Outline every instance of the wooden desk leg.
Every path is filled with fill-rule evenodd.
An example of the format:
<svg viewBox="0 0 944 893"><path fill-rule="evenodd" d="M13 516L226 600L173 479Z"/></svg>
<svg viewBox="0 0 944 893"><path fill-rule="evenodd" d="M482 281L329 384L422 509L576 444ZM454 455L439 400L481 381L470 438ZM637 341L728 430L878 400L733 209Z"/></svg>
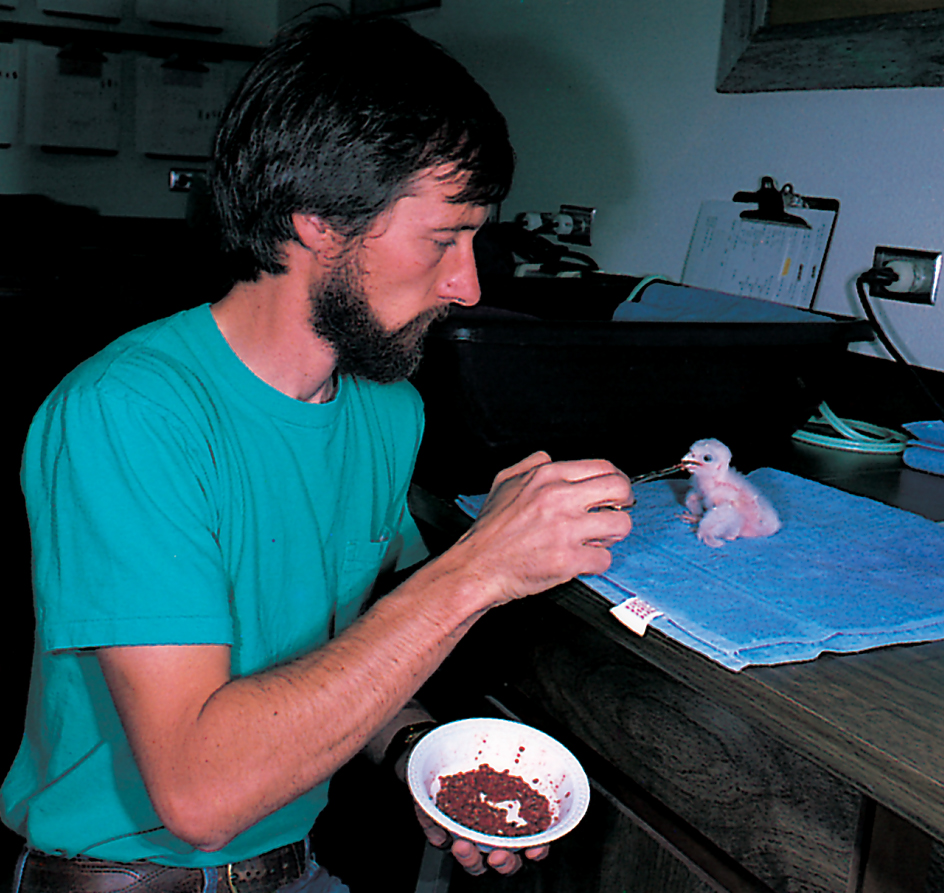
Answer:
<svg viewBox="0 0 944 893"><path fill-rule="evenodd" d="M924 893L928 871L931 849L931 838L909 822L868 797L863 797L857 839L857 849L853 872L848 889L850 893Z"/></svg>

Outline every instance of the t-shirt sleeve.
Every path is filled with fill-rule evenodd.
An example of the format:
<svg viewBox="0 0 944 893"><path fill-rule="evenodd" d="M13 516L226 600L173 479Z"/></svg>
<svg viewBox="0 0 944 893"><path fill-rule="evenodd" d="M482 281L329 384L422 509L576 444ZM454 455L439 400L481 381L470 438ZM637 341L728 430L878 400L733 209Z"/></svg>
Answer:
<svg viewBox="0 0 944 893"><path fill-rule="evenodd" d="M44 406L33 423L24 453L22 479L33 543L34 587L41 646L48 651L115 645L233 643L233 631L228 602L229 592L218 543L218 522L213 500L214 486L212 446L197 424L135 393L109 393L101 388L85 387L56 393Z"/></svg>
<svg viewBox="0 0 944 893"><path fill-rule="evenodd" d="M404 510L397 539L395 546L399 548L395 568L398 572L418 564L430 554L417 526L408 509Z"/></svg>

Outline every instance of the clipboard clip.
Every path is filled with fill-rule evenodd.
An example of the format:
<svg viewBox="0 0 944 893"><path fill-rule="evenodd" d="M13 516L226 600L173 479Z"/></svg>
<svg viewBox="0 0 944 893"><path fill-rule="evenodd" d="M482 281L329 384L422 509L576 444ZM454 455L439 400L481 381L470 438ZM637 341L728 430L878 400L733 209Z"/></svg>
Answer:
<svg viewBox="0 0 944 893"><path fill-rule="evenodd" d="M811 229L810 225L802 218L785 212L785 198L792 206L796 205L796 197L791 184L786 184L782 190L777 190L773 178L764 175L761 181L761 188L756 192L737 192L732 199L736 202L757 203L758 209L741 211L740 217L744 219Z"/></svg>

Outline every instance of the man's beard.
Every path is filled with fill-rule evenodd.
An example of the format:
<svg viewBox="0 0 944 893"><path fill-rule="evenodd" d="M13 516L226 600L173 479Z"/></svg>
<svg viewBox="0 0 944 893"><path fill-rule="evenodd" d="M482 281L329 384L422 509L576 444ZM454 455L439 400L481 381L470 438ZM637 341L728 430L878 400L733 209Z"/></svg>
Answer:
<svg viewBox="0 0 944 893"><path fill-rule="evenodd" d="M333 346L336 354L337 372L384 383L406 379L415 371L422 357L422 342L430 324L448 313L448 305L425 311L397 330L389 331L384 329L370 308L363 288L355 277L356 264L349 260L340 264L320 286L313 285L310 294L310 321L314 332Z"/></svg>

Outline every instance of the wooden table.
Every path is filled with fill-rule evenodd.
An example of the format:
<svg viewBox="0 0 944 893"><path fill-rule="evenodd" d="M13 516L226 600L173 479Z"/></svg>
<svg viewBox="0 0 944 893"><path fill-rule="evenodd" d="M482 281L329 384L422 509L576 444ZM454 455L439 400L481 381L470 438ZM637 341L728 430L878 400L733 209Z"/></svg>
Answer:
<svg viewBox="0 0 944 893"><path fill-rule="evenodd" d="M460 715L486 706L557 734L584 762L598 795L584 826L556 845L551 868L533 866L513 890L646 890L907 891L944 892L944 642L882 648L850 655L824 655L813 661L732 672L652 629L640 639L609 616L610 603L577 581L549 593L498 609L477 624L425 693L440 713ZM944 517L944 479L903 468L900 458L853 455L795 445L775 465L940 520ZM436 544L444 546L469 522L450 504L415 490L413 512ZM466 878L456 877L450 890L465 890Z"/></svg>

